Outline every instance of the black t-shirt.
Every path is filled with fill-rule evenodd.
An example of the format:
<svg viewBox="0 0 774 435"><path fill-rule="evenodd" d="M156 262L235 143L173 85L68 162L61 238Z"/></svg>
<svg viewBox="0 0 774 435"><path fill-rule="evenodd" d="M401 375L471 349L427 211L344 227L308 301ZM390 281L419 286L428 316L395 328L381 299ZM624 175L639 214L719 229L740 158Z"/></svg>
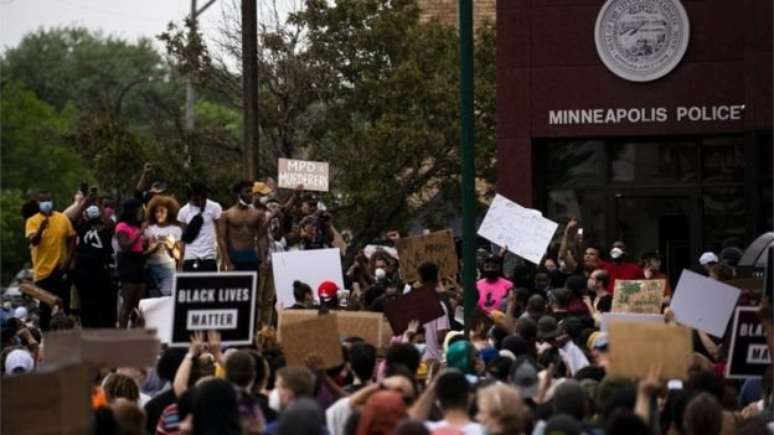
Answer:
<svg viewBox="0 0 774 435"><path fill-rule="evenodd" d="M78 268L96 268L106 267L111 261L113 252L112 243L112 237L113 233L112 229L100 225L95 227L86 222L78 227L77 232L78 242L76 250Z"/></svg>

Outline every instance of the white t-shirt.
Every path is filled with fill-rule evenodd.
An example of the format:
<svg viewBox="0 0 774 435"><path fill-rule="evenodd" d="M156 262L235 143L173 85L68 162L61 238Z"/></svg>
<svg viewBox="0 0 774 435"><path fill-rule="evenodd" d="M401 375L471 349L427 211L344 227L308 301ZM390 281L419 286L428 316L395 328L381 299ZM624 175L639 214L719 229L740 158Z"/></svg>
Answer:
<svg viewBox="0 0 774 435"><path fill-rule="evenodd" d="M191 244L186 244L185 249L184 260L207 259L215 259L217 252L217 241L215 221L221 218L222 208L220 204L214 201L207 199L205 209L203 216L203 224L197 238ZM200 208L188 203L178 213L177 220L185 225L189 224L193 217L200 213Z"/></svg>
<svg viewBox="0 0 774 435"><path fill-rule="evenodd" d="M338 400L326 410L326 425L330 434L331 435L343 435L346 423L353 411L350 397L345 397Z"/></svg>
<svg viewBox="0 0 774 435"><path fill-rule="evenodd" d="M155 224L148 227L145 232L145 237L150 240L154 236L158 239L163 239L169 237L173 238L174 242L181 240L182 234L182 230L179 226L170 224L163 227ZM174 259L169 255L168 250L162 247L147 258L147 263L160 264L174 263Z"/></svg>
<svg viewBox="0 0 774 435"><path fill-rule="evenodd" d="M470 422L462 427L454 427L461 431L463 435L483 435L486 433L482 425L474 422ZM426 422L426 427L432 432L436 430L436 429L453 427L446 420L442 420L437 422Z"/></svg>

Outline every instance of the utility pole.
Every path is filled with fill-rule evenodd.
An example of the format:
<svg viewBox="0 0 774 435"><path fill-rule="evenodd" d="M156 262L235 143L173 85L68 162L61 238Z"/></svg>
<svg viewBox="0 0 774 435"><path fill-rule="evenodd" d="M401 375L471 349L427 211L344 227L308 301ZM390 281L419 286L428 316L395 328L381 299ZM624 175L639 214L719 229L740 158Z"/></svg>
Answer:
<svg viewBox="0 0 774 435"><path fill-rule="evenodd" d="M186 100L185 123L185 128L188 133L192 132L194 128L194 112L195 94L193 86L193 82L192 73L189 72L188 76L186 79ZM213 4L215 0L211 0L205 4L202 8L197 10L197 0L191 0L191 9L190 16L191 24L189 30L189 43L193 38L197 32L198 24L198 16L200 15Z"/></svg>
<svg viewBox="0 0 774 435"><path fill-rule="evenodd" d="M259 161L259 129L258 118L259 114L258 97L257 33L257 0L241 0L242 24L242 62L243 106L244 142L245 163L244 172L247 180L256 180Z"/></svg>
<svg viewBox="0 0 774 435"><path fill-rule="evenodd" d="M474 113L473 100L474 92L473 69L473 0L459 0L458 4L460 63L460 100L462 175L461 189L462 193L463 229L463 267L462 278L464 301L465 330L468 330L477 299L475 285L475 268L474 243L475 239L474 228L475 197L474 128Z"/></svg>

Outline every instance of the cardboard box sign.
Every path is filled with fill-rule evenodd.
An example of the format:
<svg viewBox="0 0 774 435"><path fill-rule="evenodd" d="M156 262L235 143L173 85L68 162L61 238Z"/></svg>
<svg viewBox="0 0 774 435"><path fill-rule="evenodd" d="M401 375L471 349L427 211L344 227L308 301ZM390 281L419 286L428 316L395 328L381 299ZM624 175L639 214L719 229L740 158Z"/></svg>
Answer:
<svg viewBox="0 0 774 435"><path fill-rule="evenodd" d="M659 280L616 280L614 293L612 303L612 312L623 313L660 314L666 285L666 280L657 279Z"/></svg>
<svg viewBox="0 0 774 435"><path fill-rule="evenodd" d="M310 318L310 319L282 325L282 347L285 358L288 365L304 365L306 357L313 352L322 356L324 368L332 368L343 364L343 358L340 339L335 316L328 314L324 314Z"/></svg>
<svg viewBox="0 0 774 435"><path fill-rule="evenodd" d="M771 366L771 357L767 343L765 331L758 315L756 307L738 307L734 314L732 336L729 349L729 359L726 369L726 376L733 379L756 378L762 377L766 369Z"/></svg>
<svg viewBox="0 0 774 435"><path fill-rule="evenodd" d="M219 332L224 346L251 345L255 328L257 272L222 272L220 273L176 273L175 278L171 347L185 347L189 345L190 337L193 333L199 331L204 332L212 330Z"/></svg>
<svg viewBox="0 0 774 435"><path fill-rule="evenodd" d="M368 343L380 348L389 346L389 339L384 341L384 327L389 328L384 320L384 315L381 313L358 311L333 311L328 314L335 317L339 339L342 340L349 337L359 337L364 339ZM312 319L318 316L318 310L283 310L278 313L278 340L282 342L283 338L282 334L283 326L293 324Z"/></svg>
<svg viewBox="0 0 774 435"><path fill-rule="evenodd" d="M418 267L426 262L433 262L439 267L439 278L455 277L458 273L458 260L451 230L445 230L421 236L402 238L397 241L398 256L400 264L400 272L404 281L409 282L419 281Z"/></svg>
<svg viewBox="0 0 774 435"><path fill-rule="evenodd" d="M71 330L47 332L44 337L45 351L43 363L44 367L58 366L64 364L88 364L98 367L151 367L155 366L160 350L160 343L153 330L139 329L122 330L118 329L75 329Z"/></svg>
<svg viewBox="0 0 774 435"><path fill-rule="evenodd" d="M328 192L329 188L329 163L288 159L280 158L278 162L278 186L281 188L294 189L302 184L304 190Z"/></svg>
<svg viewBox="0 0 774 435"><path fill-rule="evenodd" d="M601 314L600 331L603 332L607 332L609 324L616 321L627 322L637 322L660 323L664 323L664 316L661 314L633 313L613 313L610 312Z"/></svg>
<svg viewBox="0 0 774 435"><path fill-rule="evenodd" d="M440 301L434 289L424 288L419 288L399 297L385 307L384 313L389 322L394 334L398 335L403 334L408 327L409 321L416 320L423 324L430 322L444 315L445 314Z"/></svg>
<svg viewBox="0 0 774 435"><path fill-rule="evenodd" d="M34 373L3 377L2 382L2 418L0 424L1 434L48 435L79 435L91 433L92 416L90 398L91 386L89 370L84 365L66 365L39 370Z"/></svg>
<svg viewBox="0 0 774 435"><path fill-rule="evenodd" d="M648 375L651 365L660 365L662 379L686 379L692 362L693 354L693 343L690 329L682 326L659 323L625 322L614 321L608 325L608 332L610 359L610 366L607 375L631 378L642 378Z"/></svg>

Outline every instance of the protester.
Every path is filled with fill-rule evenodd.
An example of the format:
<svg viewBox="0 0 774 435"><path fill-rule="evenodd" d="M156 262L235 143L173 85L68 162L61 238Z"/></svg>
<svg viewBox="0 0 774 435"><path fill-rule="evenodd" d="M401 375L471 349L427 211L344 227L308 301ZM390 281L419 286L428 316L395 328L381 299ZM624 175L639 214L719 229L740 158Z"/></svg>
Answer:
<svg viewBox="0 0 774 435"><path fill-rule="evenodd" d="M77 289L81 307L80 314L82 326L88 328L111 328L116 326L117 291L114 284L111 267L113 252L112 244L113 230L113 223L104 221L99 205L93 204L85 209L83 221L78 225L77 234L77 242L75 267L72 274L74 283Z"/></svg>
<svg viewBox="0 0 774 435"><path fill-rule="evenodd" d="M216 258L219 253L226 259L225 246L220 233L216 228L223 212L220 204L207 198L208 190L204 184L196 182L190 185L188 190L189 202L178 211L177 220L185 227L181 237L183 255L182 270L188 272L216 272L218 268Z"/></svg>
<svg viewBox="0 0 774 435"><path fill-rule="evenodd" d="M259 234L262 234L263 220L266 216L253 206L253 182L246 180L236 182L232 188L232 193L237 196L237 203L222 213L222 217L219 221L219 230L221 234L221 238L225 243L223 262L225 270L251 271L258 272L260 264L258 253L258 246Z"/></svg>
<svg viewBox="0 0 774 435"><path fill-rule="evenodd" d="M431 406L437 399L442 415L442 420L435 422L427 422L428 429L435 431L439 429L450 428L456 429L465 435L475 435L484 433L484 428L478 423L471 421L469 413L470 399L470 385L465 375L458 370L450 369L441 374L422 394L411 411L412 417L427 420Z"/></svg>
<svg viewBox="0 0 774 435"><path fill-rule="evenodd" d="M157 194L150 201L147 206L148 227L145 231L145 237L148 242L148 246L145 252L147 259L147 264L153 286L151 296L171 296L173 287L174 274L178 264L181 260L179 246L182 236L182 230L174 219L178 215L180 206L173 197Z"/></svg>
<svg viewBox="0 0 774 435"><path fill-rule="evenodd" d="M313 396L315 387L315 378L311 371L305 367L299 366L288 366L279 370L276 375L277 379L274 388L269 397L269 406L276 411L280 413L280 420L268 425L264 433L268 435L276 434L283 416L284 411L296 400L302 398L308 398Z"/></svg>
<svg viewBox="0 0 774 435"><path fill-rule="evenodd" d="M325 429L325 425L324 418L319 406L314 400L304 397L294 401L283 414L277 426L276 434L281 435L294 435L298 434L313 435L329 435Z"/></svg>
<svg viewBox="0 0 774 435"><path fill-rule="evenodd" d="M478 413L476 417L489 435L504 435L521 433L524 428L527 411L519 393L515 388L500 383L496 383L479 390L477 394L477 403Z"/></svg>
<svg viewBox="0 0 774 435"><path fill-rule="evenodd" d="M229 354L225 361L225 375L227 380L235 385L237 393L239 410L242 429L244 434L260 434L265 426L265 421L261 409L260 404L255 396L251 393L252 386L256 379L256 370L255 361L251 354L245 351L238 350Z"/></svg>
<svg viewBox="0 0 774 435"><path fill-rule="evenodd" d="M513 287L513 283L502 276L502 269L501 260L494 256L490 256L484 260L481 269L481 273L484 277L475 284L479 295L478 304L479 308L487 313L499 308L501 304Z"/></svg>
<svg viewBox="0 0 774 435"><path fill-rule="evenodd" d="M37 195L39 211L27 220L25 226L25 235L30 248L33 268L35 285L54 294L62 300L64 309L69 311L70 303L70 291L69 282L66 275L73 257L76 233L70 221L65 215L54 210L54 205L51 194L47 192L42 192ZM50 307L46 304L40 304L40 325L43 330L49 329L52 312Z"/></svg>
<svg viewBox="0 0 774 435"><path fill-rule="evenodd" d="M314 307L314 302L315 302L312 289L308 284L298 281L293 281L293 292L295 303L291 306L286 309L310 309Z"/></svg>
<svg viewBox="0 0 774 435"><path fill-rule="evenodd" d="M138 305L140 299L145 296L145 282L144 267L145 263L144 252L144 240L143 235L147 225L143 220L144 212L141 203L135 199L131 198L123 202L120 218L115 230L119 247L117 268L119 280L121 284L122 302L118 317L119 327L126 328L128 324L130 315Z"/></svg>
<svg viewBox="0 0 774 435"><path fill-rule="evenodd" d="M631 280L644 279L644 274L641 268L636 264L630 261L630 257L625 244L621 241L614 242L610 251L610 257L613 261L600 261L601 267L607 271L610 280L607 289L609 293L613 294L615 290L615 284L617 280Z"/></svg>

